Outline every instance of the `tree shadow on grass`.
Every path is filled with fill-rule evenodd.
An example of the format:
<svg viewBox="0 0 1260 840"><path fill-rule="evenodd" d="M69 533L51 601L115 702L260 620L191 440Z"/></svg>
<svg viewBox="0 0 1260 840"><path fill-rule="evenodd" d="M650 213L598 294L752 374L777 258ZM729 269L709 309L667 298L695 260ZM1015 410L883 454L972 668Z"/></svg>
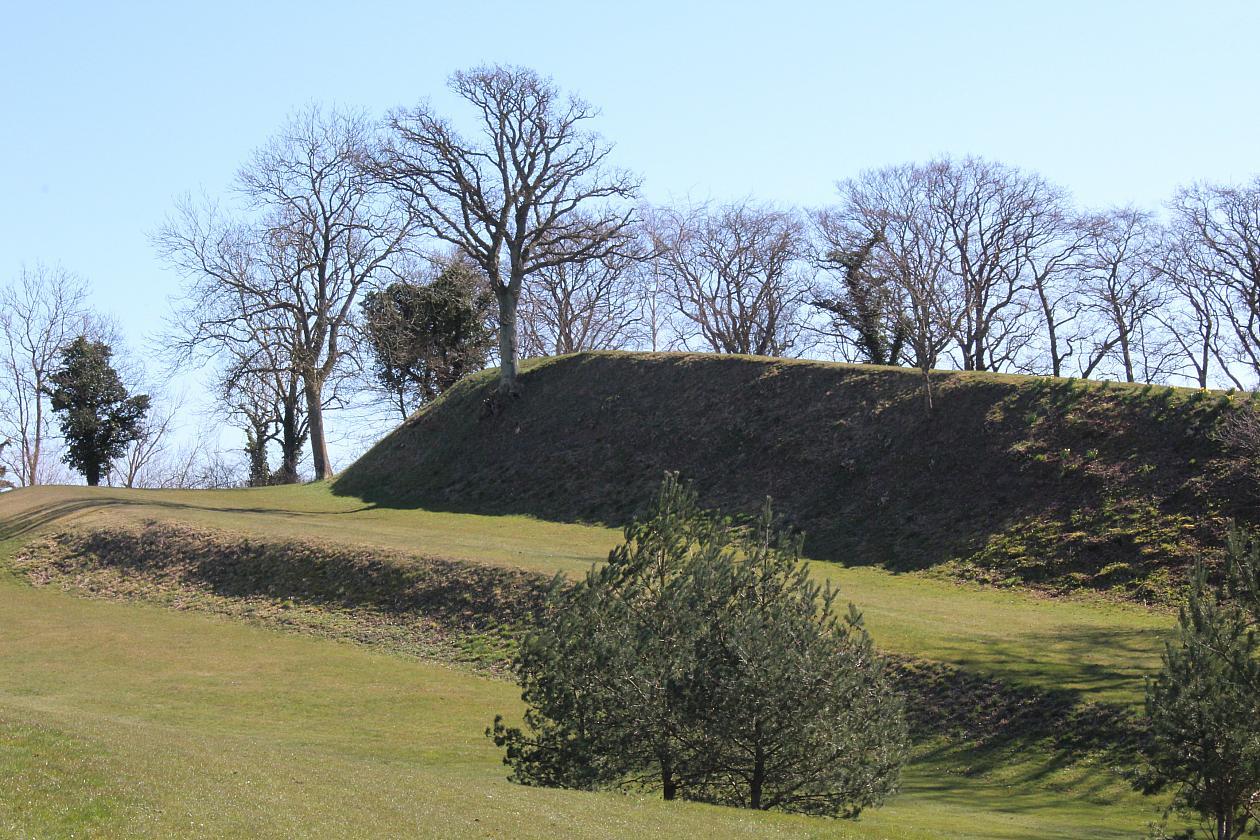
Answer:
<svg viewBox="0 0 1260 840"><path fill-rule="evenodd" d="M1059 687L1063 689L1138 704L1143 696L1145 677L1158 670L1165 639L1172 637L1174 620L1170 617L1167 630L1140 628L1058 627L1052 631L1012 633L1007 639L995 638L979 646L972 640L959 639L952 645L948 639L940 639L934 657L977 671L993 672L992 663L1000 662L1003 677L1027 684Z"/></svg>

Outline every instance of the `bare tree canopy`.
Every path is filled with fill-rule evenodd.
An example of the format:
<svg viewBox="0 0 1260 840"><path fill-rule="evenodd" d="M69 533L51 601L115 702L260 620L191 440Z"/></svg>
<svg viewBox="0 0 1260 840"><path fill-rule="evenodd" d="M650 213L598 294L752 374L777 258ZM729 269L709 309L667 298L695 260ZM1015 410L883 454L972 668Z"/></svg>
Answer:
<svg viewBox="0 0 1260 840"><path fill-rule="evenodd" d="M629 174L605 166L612 147L584 127L598 112L578 97L563 97L553 82L524 67L488 66L454 74L449 87L476 110L479 120L476 140L466 139L426 104L390 114L391 142L371 161L371 170L400 194L430 234L457 247L486 273L499 304L501 389L509 394L517 388L518 337L517 310L523 284L536 273L563 265L604 259L621 251L633 220L634 208L623 201L635 197L640 181Z"/></svg>
<svg viewBox="0 0 1260 840"><path fill-rule="evenodd" d="M939 217L932 212L928 169L913 164L868 171L839 185L840 205L815 215L815 227L822 244L823 255L862 256L859 282L867 297L865 304L850 286L820 291L818 298L845 306L857 315L866 308L866 325L860 330L851 323L832 321L840 340L858 348L876 342L887 343L887 363L909 362L922 372L926 407L932 408L931 372L952 340L961 305L947 267L947 232Z"/></svg>
<svg viewBox="0 0 1260 840"><path fill-rule="evenodd" d="M1156 265L1162 246L1162 230L1151 214L1131 208L1116 208L1086 220L1087 244L1079 262L1079 307L1091 316L1087 322L1092 329L1081 358L1081 374L1089 378L1099 365L1111 363L1126 382L1149 381L1162 375L1164 368L1165 344L1164 333L1155 317L1167 304L1167 295Z"/></svg>
<svg viewBox="0 0 1260 840"><path fill-rule="evenodd" d="M1196 185L1180 190L1172 202L1173 226L1178 248L1182 278L1193 278L1190 283L1182 282L1183 301L1195 289L1210 293L1210 305L1215 307L1227 334L1220 336L1218 353L1224 373L1241 388L1243 382L1233 368L1240 366L1251 374L1253 381L1260 377L1260 176L1243 186Z"/></svg>
<svg viewBox="0 0 1260 840"><path fill-rule="evenodd" d="M977 158L943 159L928 163L924 183L930 191L930 206L945 230L949 270L961 305L955 328L955 342L963 370L1000 370L1014 368L1036 332L1028 314L1034 309L1030 254L1058 233L1062 221L1057 205L1064 200L1061 191L1035 175Z"/></svg>
<svg viewBox="0 0 1260 840"><path fill-rule="evenodd" d="M623 250L599 258L557 265L540 270L530 284L523 287L519 311L522 349L525 356L559 355L589 350L625 349L635 344L645 320L643 309L647 280L646 261L651 251L648 243L629 238Z"/></svg>
<svg viewBox="0 0 1260 840"><path fill-rule="evenodd" d="M415 222L361 166L376 144L372 123L362 114L311 107L291 120L238 174L238 188L255 212L243 222L222 218L212 206L199 208L186 201L156 237L159 249L189 280L187 299L177 316L178 349L215 355L228 350L235 358L257 360L252 372L266 372L264 365L280 360L301 378L315 478L324 479L331 473L324 417L328 385L348 360L358 297L364 288L389 272L391 263L406 247ZM253 352L258 347L281 348L280 354Z"/></svg>
<svg viewBox="0 0 1260 840"><path fill-rule="evenodd" d="M49 378L59 365L61 349L79 335L98 335L101 326L88 310L86 284L74 275L60 268L38 264L31 268L24 269L13 283L0 289L0 439L11 440L11 448L0 453L0 461L20 486L32 486L65 477L57 458L48 456L52 427L48 399Z"/></svg>
<svg viewBox="0 0 1260 840"><path fill-rule="evenodd" d="M703 206L661 210L654 214L651 226L660 274L666 278L665 291L686 326L683 342L692 337L714 352L786 356L799 349L808 287L804 261L808 251L805 226L797 214L747 200L717 207Z"/></svg>

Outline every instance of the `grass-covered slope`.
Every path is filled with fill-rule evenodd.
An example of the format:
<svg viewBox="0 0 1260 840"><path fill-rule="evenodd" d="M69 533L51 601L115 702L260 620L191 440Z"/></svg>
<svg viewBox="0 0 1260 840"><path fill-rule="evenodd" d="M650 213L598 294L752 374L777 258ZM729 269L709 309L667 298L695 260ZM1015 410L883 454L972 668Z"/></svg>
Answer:
<svg viewBox="0 0 1260 840"><path fill-rule="evenodd" d="M633 796L585 794L508 785L500 755L481 734L494 713L520 714L516 688L477 669L435 662L485 663L502 655L495 629L525 616L550 572L579 573L616 538L605 529L527 519L367 507L318 485L246 491L143 491L40 487L0 498L0 837L608 836L958 838L1126 837L1136 834L1164 803L1132 793L1121 772L1133 735L1129 714L1170 618L1138 607L982 589L868 568L816 567L864 609L881 648L897 655L897 679L909 702L916 747L899 796L855 823L742 812Z"/></svg>
<svg viewBox="0 0 1260 840"><path fill-rule="evenodd" d="M553 523L522 516L493 516L365 506L359 499L335 496L322 484L223 491L131 490L77 487L37 487L0 495L0 559L45 536L142 527L167 523L241 535L260 542L316 542L335 549L382 552L405 564L407 555L424 564L433 557L575 577L606 557L621 535L604 527ZM1001 590L866 567L843 567L826 562L813 564L814 575L839 587L844 600L858 604L881 650L895 655L938 661L1024 685L1077 690L1086 699L1140 706L1145 676L1157 668L1166 637L1176 619L1167 612L1093 599L1050 599L1015 589Z"/></svg>
<svg viewBox="0 0 1260 840"><path fill-rule="evenodd" d="M988 751L960 770L962 756L925 754L906 772L901 795L855 822L767 814L641 797L534 788L508 783L499 751L481 734L495 713L520 714L515 686L445 666L207 617L131 603L104 602L23 586L0 574L0 836L21 838L648 837L905 838L1118 838L1135 836L1160 805L1140 798L1103 768L1058 767L1042 752L1016 748L995 767Z"/></svg>
<svg viewBox="0 0 1260 840"><path fill-rule="evenodd" d="M708 355L592 353L525 364L522 396L497 406L486 402L495 384L493 371L468 379L385 438L337 480L334 490L381 505L496 514L527 514L554 520L620 523L641 505L666 469L696 481L706 503L731 511L753 511L767 495L807 536L812 557L905 570L940 566L988 580L1125 590L1140 598L1164 596L1189 556L1218 541L1226 516L1246 516L1255 498L1239 459L1217 440L1213 429L1243 398L1194 390L989 374L936 373L935 411L925 413L918 374L902 369Z"/></svg>

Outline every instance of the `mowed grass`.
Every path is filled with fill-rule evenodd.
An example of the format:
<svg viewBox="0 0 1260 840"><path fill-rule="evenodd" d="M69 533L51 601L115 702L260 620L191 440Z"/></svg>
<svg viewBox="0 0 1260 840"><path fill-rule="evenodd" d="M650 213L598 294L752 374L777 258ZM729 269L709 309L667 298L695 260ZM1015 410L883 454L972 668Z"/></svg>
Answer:
<svg viewBox="0 0 1260 840"><path fill-rule="evenodd" d="M925 757L907 771L903 794L856 822L766 814L615 794L594 794L523 787L506 782L498 751L481 734L495 712L520 714L514 686L447 667L374 652L359 646L299 636L140 604L94 601L0 578L0 837L650 837L1069 838L1134 836L1151 816L1156 804L1127 791L1109 773L1055 769L1039 754L1017 754L1000 769L974 777L959 772L956 759Z"/></svg>
<svg viewBox="0 0 1260 840"><path fill-rule="evenodd" d="M845 568L832 563L816 563L816 573L841 587L842 599L854 601L864 613L877 644L885 651L960 665L1022 683L1079 690L1088 699L1140 705L1145 675L1154 672L1174 619L1170 614L1099 601L1051 599L1016 591L1001 591L868 567ZM151 519L180 521L224 528L272 539L311 539L520 567L545 573L581 574L593 563L602 561L621 536L616 530L512 516L487 516L368 506L353 498L333 495L324 484L306 486L223 491L132 491L70 487L37 488L0 495L0 552L42 529Z"/></svg>

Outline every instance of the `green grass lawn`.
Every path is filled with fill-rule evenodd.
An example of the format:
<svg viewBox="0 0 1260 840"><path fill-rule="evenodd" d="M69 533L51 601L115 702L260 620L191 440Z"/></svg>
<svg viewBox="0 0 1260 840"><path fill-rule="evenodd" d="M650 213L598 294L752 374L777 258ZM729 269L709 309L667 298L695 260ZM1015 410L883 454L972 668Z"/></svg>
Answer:
<svg viewBox="0 0 1260 840"><path fill-rule="evenodd" d="M922 747L903 777L903 793L855 823L765 814L626 796L526 788L506 782L498 751L481 734L496 712L520 714L515 686L456 668L139 603L98 602L28 585L0 574L0 836L33 837L360 837L681 836L1066 838L1135 836L1155 817L1160 803L1134 795L1109 767L1061 764L1052 756L1018 743L971 755L953 747ZM173 519L277 539L312 539L575 574L602 559L620 535L608 529L533 520L368 507L316 485L243 491L137 491L43 488L0 495L0 559L41 530ZM924 577L816 564L817 573L833 579L865 611L878 645L891 652L946 661L1041 686L1078 688L1089 698L1137 703L1143 673L1154 667L1170 617L1129 607L967 587Z"/></svg>
<svg viewBox="0 0 1260 840"><path fill-rule="evenodd" d="M495 712L519 713L514 686L452 668L376 653L358 646L298 636L145 605L86 600L0 578L0 835L18 837L607 837L612 836L946 838L1065 838L1134 836L1151 816L1155 805L1128 792L1108 773L1057 769L1036 754L1015 756L998 769L972 776L960 772L956 757L924 757L908 770L902 795L855 823L766 814L610 794L591 794L521 787L507 782L497 752L481 733Z"/></svg>
<svg viewBox="0 0 1260 840"><path fill-rule="evenodd" d="M886 651L961 665L1019 682L1078 690L1091 699L1139 705L1145 675L1157 669L1165 635L1174 623L1173 616L1128 605L1082 600L1051 599L1016 591L999 591L908 574L899 576L873 567L844 568L821 562L815 570L839 585L844 599L854 601L863 611L876 642ZM0 495L0 552L42 528L151 519L177 520L275 538L314 539L513 566L549 573L578 574L604 558L621 535L607 528L546 522L518 516L484 516L364 506L359 500L331 494L325 485L223 491L134 491L49 487Z"/></svg>

